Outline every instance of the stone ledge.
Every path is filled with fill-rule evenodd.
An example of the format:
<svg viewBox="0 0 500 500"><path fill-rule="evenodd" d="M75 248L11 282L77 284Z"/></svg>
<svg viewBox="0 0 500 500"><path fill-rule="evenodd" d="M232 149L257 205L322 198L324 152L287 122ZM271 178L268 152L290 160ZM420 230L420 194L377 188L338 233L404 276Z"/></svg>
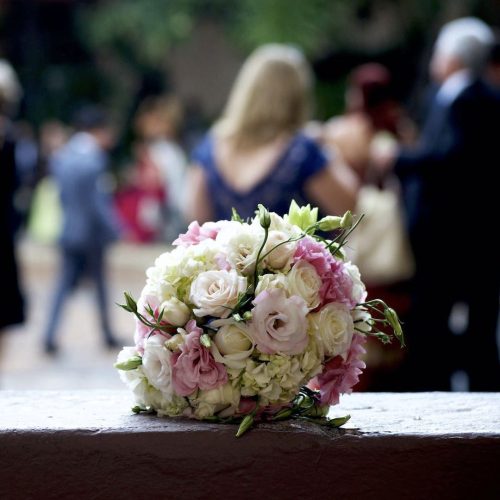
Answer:
<svg viewBox="0 0 500 500"><path fill-rule="evenodd" d="M208 498L347 498L500 498L500 487L495 472L500 462L500 394L467 394L445 393L411 394L355 394L345 398L331 412L337 416L352 414L346 432L336 432L304 422L285 422L278 425L261 425L239 440L234 438L235 427L129 414L130 394L124 391L0 392L0 499L48 498L173 498L177 499Z"/></svg>

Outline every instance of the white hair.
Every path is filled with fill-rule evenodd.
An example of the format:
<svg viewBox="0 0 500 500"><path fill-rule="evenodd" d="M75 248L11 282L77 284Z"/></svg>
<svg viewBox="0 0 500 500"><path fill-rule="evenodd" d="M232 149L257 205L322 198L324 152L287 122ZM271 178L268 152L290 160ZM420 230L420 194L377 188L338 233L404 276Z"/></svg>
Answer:
<svg viewBox="0 0 500 500"><path fill-rule="evenodd" d="M15 108L22 96L22 89L16 74L13 68L6 60L0 58L0 112L4 112L6 108Z"/></svg>
<svg viewBox="0 0 500 500"><path fill-rule="evenodd" d="M494 34L491 28L485 23L479 19L472 17L466 17L449 22L442 27L435 45L435 51L441 55L458 58L465 67L474 70L478 70L484 63L494 42Z"/></svg>

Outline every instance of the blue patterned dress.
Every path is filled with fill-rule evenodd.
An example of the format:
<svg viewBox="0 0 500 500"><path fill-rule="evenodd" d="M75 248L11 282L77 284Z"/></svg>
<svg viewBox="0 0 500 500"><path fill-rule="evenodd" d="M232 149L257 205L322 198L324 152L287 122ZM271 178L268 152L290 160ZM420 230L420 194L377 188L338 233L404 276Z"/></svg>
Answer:
<svg viewBox="0 0 500 500"><path fill-rule="evenodd" d="M228 185L220 173L215 161L214 148L214 138L212 134L208 134L193 152L192 161L203 168L207 181L207 189L212 202L214 221L231 218L231 210L233 206L243 218L252 217L258 203L263 203L268 209L281 215L288 213L289 206L292 198L300 205L311 203L304 191L305 184L310 177L327 167L328 162L327 158L316 143L301 133L297 133L291 140L269 173L253 187L245 192L238 192Z"/></svg>

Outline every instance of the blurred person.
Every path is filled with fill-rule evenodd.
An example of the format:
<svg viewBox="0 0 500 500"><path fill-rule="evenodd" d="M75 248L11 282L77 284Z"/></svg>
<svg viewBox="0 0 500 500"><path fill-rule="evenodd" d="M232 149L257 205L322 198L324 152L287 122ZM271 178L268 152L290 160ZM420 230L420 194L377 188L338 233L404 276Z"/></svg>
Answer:
<svg viewBox="0 0 500 500"><path fill-rule="evenodd" d="M500 32L497 31L495 35L495 41L492 47L488 60L485 73L485 77L486 81L490 84L497 93L500 93Z"/></svg>
<svg viewBox="0 0 500 500"><path fill-rule="evenodd" d="M139 107L135 121L135 129L143 142L140 151L140 160L141 164L158 170L165 194L164 205L164 219L163 226L165 240L170 241L176 237L185 225L182 214L185 197L185 178L187 161L184 153L177 141L179 129L182 121L182 109L179 100L173 96L158 96L146 98Z"/></svg>
<svg viewBox="0 0 500 500"><path fill-rule="evenodd" d="M439 85L417 147L386 150L374 158L381 170L392 168L403 184L411 183L413 191L407 194L406 206L408 228L416 265L413 287L412 313L406 324L408 340L407 390L450 390L450 374L457 369L465 369L469 377L469 389L483 391L500 389L500 369L496 337L498 313L500 276L498 240L486 237L496 225L498 210L495 163L498 152L499 101L488 86L479 78L493 39L492 30L477 18L464 18L447 23L439 32L430 65L431 77ZM461 302L468 306L468 322L466 330L460 337L452 336L448 324L452 307ZM452 342L458 340L464 341L462 356Z"/></svg>
<svg viewBox="0 0 500 500"><path fill-rule="evenodd" d="M129 241L141 243L153 242L161 239L164 225L164 209L166 201L166 191L161 172L157 164L151 160L146 144L139 142L133 145L134 162L126 168L122 184L115 195L115 201L124 229L123 238Z"/></svg>
<svg viewBox="0 0 500 500"><path fill-rule="evenodd" d="M403 220L399 184L394 175L381 179L371 163L371 150L390 147L395 143L411 143L415 135L415 128L394 93L391 74L385 66L377 63L368 63L357 67L348 76L345 97L345 113L328 121L323 127L322 140L327 148L332 148L357 175L361 184L357 199L355 213L364 215L364 219L349 239L348 256L359 268L366 284L369 296L379 296L396 309L404 322L409 306L409 282L414 270L413 258ZM395 390L398 386L398 372L406 352L395 345L388 349L381 349L379 343L368 340L367 348L370 358L370 369L366 380L371 390Z"/></svg>
<svg viewBox="0 0 500 500"><path fill-rule="evenodd" d="M59 121L51 119L42 123L39 133L39 148L36 184L31 201L30 212L27 229L29 235L33 240L47 244L55 244L60 234L62 226L62 210L60 204L58 189L55 181L49 171L49 162L52 155L66 143L70 134L69 128Z"/></svg>
<svg viewBox="0 0 500 500"><path fill-rule="evenodd" d="M327 123L323 134L325 142L332 145L349 166L353 168L362 181L371 180L366 178L373 174L370 170L370 150L376 142L395 140L404 143L412 143L415 134L414 127L396 98L393 91L391 74L385 66L375 63L367 63L356 68L349 74L345 100L346 104L346 111L344 115L332 119Z"/></svg>
<svg viewBox="0 0 500 500"><path fill-rule="evenodd" d="M258 202L280 214L288 212L290 201L294 198L299 205L309 203L317 205L324 214L341 213L354 207L357 185L355 178L345 166L327 157L314 141L307 137L301 130L309 117L312 79L309 65L300 51L287 45L272 44L259 47L245 62L233 86L223 115L194 152L188 184L190 191L187 219L196 219L200 222L229 218L233 206L243 218L253 215Z"/></svg>
<svg viewBox="0 0 500 500"><path fill-rule="evenodd" d="M112 334L107 311L107 293L104 275L104 262L106 247L119 236L119 226L112 208L111 198L105 184L105 176L108 160L106 151L111 148L114 142L114 131L105 112L95 106L87 106L77 113L75 122L77 131L63 147L55 152L50 161L50 168L59 188L64 220L60 239L61 257L61 271L44 337L44 348L47 353L52 354L57 351L56 332L64 302L79 280L86 275L94 282L102 332L105 345L111 348L118 347L119 343Z"/></svg>
<svg viewBox="0 0 500 500"><path fill-rule="evenodd" d="M2 296L2 313L0 317L0 336L6 327L24 322L24 304L19 281L17 261L15 251L15 241L16 219L14 205L14 197L18 184L18 175L15 156L16 146L10 117L15 110L21 95L21 88L14 70L8 62L0 59L0 173L1 177L0 188L0 231L1 237L0 254L2 285L5 292Z"/></svg>

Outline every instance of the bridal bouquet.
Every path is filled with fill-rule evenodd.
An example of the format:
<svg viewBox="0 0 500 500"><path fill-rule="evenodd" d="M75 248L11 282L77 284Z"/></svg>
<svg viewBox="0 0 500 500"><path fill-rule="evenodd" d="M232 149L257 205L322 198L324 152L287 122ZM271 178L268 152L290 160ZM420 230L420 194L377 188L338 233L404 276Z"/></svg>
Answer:
<svg viewBox="0 0 500 500"><path fill-rule="evenodd" d="M329 216L318 220L318 210L292 202L289 213L283 217L269 212L260 204L253 220L243 221L235 211L231 220L189 225L188 231L173 242L176 248L159 256L147 273L146 284L137 303L128 293L122 307L135 315L135 346L123 348L115 365L124 381L133 392L136 402L133 412L155 412L161 416L182 416L212 421L239 423L238 437L256 421L271 421L305 417L323 425L340 426L349 418L327 419L328 406L338 403L340 394L351 392L365 366L362 359L366 338L370 335L388 343L393 335L403 343L401 327L395 311L379 300L366 300L366 292L357 267L345 260L344 248L348 236L357 224L349 211L342 217ZM391 336L381 329L391 328ZM334 234L331 240L324 234Z"/></svg>

